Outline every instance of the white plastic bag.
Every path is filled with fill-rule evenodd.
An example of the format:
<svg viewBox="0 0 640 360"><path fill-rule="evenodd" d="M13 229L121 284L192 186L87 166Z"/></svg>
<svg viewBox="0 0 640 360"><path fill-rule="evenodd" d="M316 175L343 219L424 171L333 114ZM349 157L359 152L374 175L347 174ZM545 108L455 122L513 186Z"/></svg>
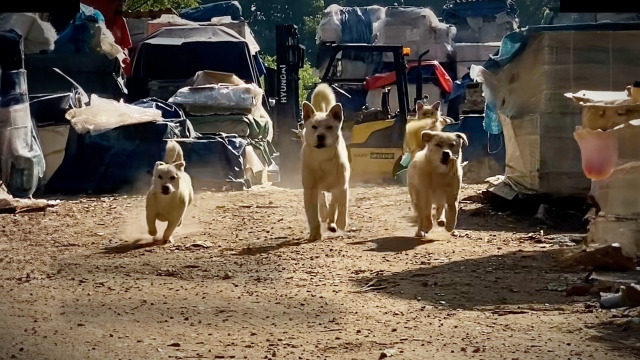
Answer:
<svg viewBox="0 0 640 360"><path fill-rule="evenodd" d="M260 103L262 95L262 90L254 84L233 85L221 84L212 84L200 86L183 88L177 91L175 95L168 100L171 103L179 104L192 109L198 108L207 112L214 109L219 110L232 110L241 111L250 114L256 106Z"/></svg>
<svg viewBox="0 0 640 360"><path fill-rule="evenodd" d="M160 110L155 109L143 108L109 99L104 99L92 93L89 106L69 110L66 114L66 117L74 128L79 134L83 134L89 131L92 135L101 133L123 125L129 125L162 120L162 114Z"/></svg>

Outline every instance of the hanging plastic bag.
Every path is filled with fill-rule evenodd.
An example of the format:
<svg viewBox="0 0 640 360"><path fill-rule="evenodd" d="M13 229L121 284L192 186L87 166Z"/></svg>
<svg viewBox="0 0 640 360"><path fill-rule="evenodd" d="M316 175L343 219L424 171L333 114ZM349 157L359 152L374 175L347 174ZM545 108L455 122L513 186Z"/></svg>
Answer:
<svg viewBox="0 0 640 360"><path fill-rule="evenodd" d="M0 68L0 78L2 78L2 88L0 88L0 171L2 175L2 180L10 194L17 198L30 198L37 188L45 173L45 162L37 134L37 130L31 117L28 99L26 75L26 70L7 71L3 73Z"/></svg>

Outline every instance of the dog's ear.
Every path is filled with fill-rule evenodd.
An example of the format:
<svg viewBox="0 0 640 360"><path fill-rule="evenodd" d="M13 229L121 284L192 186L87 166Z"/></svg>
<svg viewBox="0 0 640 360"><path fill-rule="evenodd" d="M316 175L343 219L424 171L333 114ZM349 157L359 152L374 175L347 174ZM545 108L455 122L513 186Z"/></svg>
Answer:
<svg viewBox="0 0 640 360"><path fill-rule="evenodd" d="M173 165L176 169L180 171L184 171L184 169L186 165L185 161L180 161L173 164Z"/></svg>
<svg viewBox="0 0 640 360"><path fill-rule="evenodd" d="M462 146L468 146L468 140L465 134L463 133L458 132L454 134L459 140L460 138L462 142Z"/></svg>
<svg viewBox="0 0 640 360"><path fill-rule="evenodd" d="M428 144L436 135L433 131L427 130L425 130L421 132L421 138L424 145Z"/></svg>
<svg viewBox="0 0 640 360"><path fill-rule="evenodd" d="M304 101L302 105L302 109L303 121L305 122L312 118L316 111L312 105L308 102Z"/></svg>
<svg viewBox="0 0 640 360"><path fill-rule="evenodd" d="M441 102L440 101L436 101L435 103L431 105L431 107L434 111L435 110L439 111L441 104Z"/></svg>
<svg viewBox="0 0 640 360"><path fill-rule="evenodd" d="M155 164L154 169L159 168L157 167L161 166L166 164L162 161L157 161Z"/></svg>
<svg viewBox="0 0 640 360"><path fill-rule="evenodd" d="M329 117L337 121L338 122L342 123L343 119L343 109L341 104L340 103L336 103L329 109L328 113Z"/></svg>

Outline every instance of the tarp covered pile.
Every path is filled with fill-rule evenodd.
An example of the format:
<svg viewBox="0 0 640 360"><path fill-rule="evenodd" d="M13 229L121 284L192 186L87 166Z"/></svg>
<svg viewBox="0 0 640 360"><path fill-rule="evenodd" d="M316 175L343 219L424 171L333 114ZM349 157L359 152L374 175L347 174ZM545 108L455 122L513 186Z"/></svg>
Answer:
<svg viewBox="0 0 640 360"><path fill-rule="evenodd" d="M640 23L602 23L558 26L540 26L510 33L503 39L499 55L481 67L472 67L471 76L482 82L487 104L485 114L485 129L491 134L504 133L506 149L506 181L519 193L538 193L554 195L586 195L591 184L582 171L580 150L573 137L575 126L581 123L581 112L579 106L565 97L564 93L580 89L591 89L601 91L609 91L625 87L630 79L640 78L640 69L637 65L640 49L636 45L640 39Z"/></svg>

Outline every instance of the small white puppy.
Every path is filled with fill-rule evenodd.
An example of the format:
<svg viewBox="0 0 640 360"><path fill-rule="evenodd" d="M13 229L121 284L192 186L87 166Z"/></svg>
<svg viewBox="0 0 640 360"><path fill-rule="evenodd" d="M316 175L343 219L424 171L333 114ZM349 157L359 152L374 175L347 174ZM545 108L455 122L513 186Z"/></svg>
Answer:
<svg viewBox="0 0 640 360"><path fill-rule="evenodd" d="M457 222L459 199L463 173L461 164L462 148L468 145L466 134L457 132L453 133L427 130L421 133L424 148L416 153L409 166L408 173L408 187L412 205L418 217L418 227L415 237L422 237L433 228L433 208L435 204L437 222L438 226L445 227L447 232L452 232L455 228Z"/></svg>
<svg viewBox="0 0 640 360"><path fill-rule="evenodd" d="M148 229L148 234L154 238L157 234L156 221L167 222L167 226L161 239L166 243L173 242L172 234L182 223L184 215L189 205L193 202L194 194L190 176L185 171L185 163L182 150L178 143L170 139L167 143L164 162L160 161L156 162L153 172L152 184L146 198L146 218Z"/></svg>
<svg viewBox="0 0 640 360"><path fill-rule="evenodd" d="M343 120L343 110L341 104L337 103L334 92L329 85L323 83L318 85L312 94L311 103L305 101L302 106L303 113L304 127L302 134L303 144L301 152L302 180L304 195L304 205L310 231L309 240L319 240L322 238L319 218L326 223L329 231L345 230L347 226L349 190L350 167L346 144L341 131ZM331 199L328 207L325 192L331 193Z"/></svg>

